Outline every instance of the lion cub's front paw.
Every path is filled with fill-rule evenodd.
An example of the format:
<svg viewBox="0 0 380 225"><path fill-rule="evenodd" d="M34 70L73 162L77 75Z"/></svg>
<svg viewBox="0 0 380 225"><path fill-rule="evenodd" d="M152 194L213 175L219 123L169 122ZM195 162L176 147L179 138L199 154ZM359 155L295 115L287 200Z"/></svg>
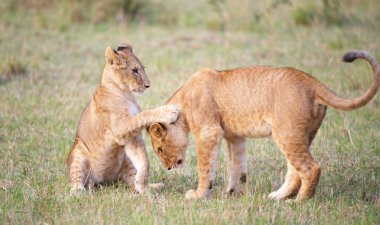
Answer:
<svg viewBox="0 0 380 225"><path fill-rule="evenodd" d="M160 112L160 118L158 122L164 123L166 124L170 124L176 121L178 117L180 110L178 106L173 104L168 105L162 106L159 108Z"/></svg>
<svg viewBox="0 0 380 225"><path fill-rule="evenodd" d="M198 198L197 192L194 190L189 190L188 192L187 190L185 197L187 200L196 199Z"/></svg>
<svg viewBox="0 0 380 225"><path fill-rule="evenodd" d="M140 184L135 182L134 189L136 193L141 194L147 191L147 186L144 184Z"/></svg>
<svg viewBox="0 0 380 225"><path fill-rule="evenodd" d="M226 190L224 195L226 196L224 197L230 197L243 195L244 192L243 191L239 186L236 186L232 188L227 188L227 190Z"/></svg>
<svg viewBox="0 0 380 225"><path fill-rule="evenodd" d="M148 185L149 189L160 190L164 188L164 184L162 183L151 183L149 184Z"/></svg>
<svg viewBox="0 0 380 225"><path fill-rule="evenodd" d="M201 199L208 199L210 194L208 192L204 193L201 193L198 191L192 189L188 191L187 190L185 197L186 200Z"/></svg>
<svg viewBox="0 0 380 225"><path fill-rule="evenodd" d="M76 186L76 185L72 187L70 191L70 196L75 196L79 197L84 195L86 193L86 189L82 186Z"/></svg>

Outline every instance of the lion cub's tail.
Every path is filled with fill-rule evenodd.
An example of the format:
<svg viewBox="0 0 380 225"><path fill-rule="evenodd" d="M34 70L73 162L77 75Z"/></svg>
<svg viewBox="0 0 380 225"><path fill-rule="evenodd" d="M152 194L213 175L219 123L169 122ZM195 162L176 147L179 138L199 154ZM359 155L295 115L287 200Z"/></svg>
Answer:
<svg viewBox="0 0 380 225"><path fill-rule="evenodd" d="M318 99L321 103L334 108L344 110L351 110L359 108L367 104L375 95L380 85L380 67L378 63L374 57L369 53L365 51L355 50L346 53L343 57L343 62L352 62L359 58L365 59L372 67L373 75L373 79L372 83L370 87L364 94L359 97L351 99L345 99L338 96L325 86L320 83L316 88L316 94Z"/></svg>

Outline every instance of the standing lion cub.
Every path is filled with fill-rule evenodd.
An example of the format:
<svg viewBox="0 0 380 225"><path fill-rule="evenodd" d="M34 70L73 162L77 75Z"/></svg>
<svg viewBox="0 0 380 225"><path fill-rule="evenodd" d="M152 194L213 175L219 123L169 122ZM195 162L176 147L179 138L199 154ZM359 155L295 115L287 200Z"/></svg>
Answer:
<svg viewBox="0 0 380 225"><path fill-rule="evenodd" d="M77 130L76 138L68 159L68 167L71 184L71 193L78 193L85 189L88 185L118 181L124 182L134 187L137 192L143 192L146 188L149 171L149 164L144 143L142 137L141 130L155 122L169 124L176 120L179 112L178 106L168 105L155 109L140 112L141 110L134 97L133 92L143 93L151 85L145 73L144 67L139 59L133 54L132 47L127 44L121 44L116 51L108 46L105 53L106 62L101 83L91 100L81 115Z"/></svg>
<svg viewBox="0 0 380 225"><path fill-rule="evenodd" d="M211 69L203 69L195 74L167 101L171 104L179 104L181 112L177 121L171 125L157 123L150 125L149 130L155 151L165 167L169 169L177 167L184 163L188 141L188 132L194 133L198 158L198 173L199 181L197 190L189 190L186 194L186 198L206 198L210 196L220 145L223 138L227 140L228 156L228 177L227 194L239 193L242 189L239 182L246 182L246 137L257 138L271 136L286 157L288 170L284 184L276 191L271 193L269 197L275 199L284 199L294 195L299 200L312 197L319 180L321 168L311 155L310 146L321 124L328 106L343 110L351 110L359 108L368 103L376 94L380 84L380 68L374 57L365 51L353 51L345 54L343 58L344 62L351 62L358 58L364 59L371 65L373 72L373 81L370 87L362 96L351 99L342 98L333 93L330 89L309 75L297 69L256 66L223 71L218 71Z"/></svg>

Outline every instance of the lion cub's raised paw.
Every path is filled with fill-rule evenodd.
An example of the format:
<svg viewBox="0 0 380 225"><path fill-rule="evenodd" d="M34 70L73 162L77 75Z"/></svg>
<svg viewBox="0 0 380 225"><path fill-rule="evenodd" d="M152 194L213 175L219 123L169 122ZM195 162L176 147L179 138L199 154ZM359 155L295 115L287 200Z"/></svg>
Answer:
<svg viewBox="0 0 380 225"><path fill-rule="evenodd" d="M178 117L180 110L178 106L173 104L168 104L170 105L165 105L160 107L157 109L159 113L159 117L157 122L168 124L170 124L176 121Z"/></svg>

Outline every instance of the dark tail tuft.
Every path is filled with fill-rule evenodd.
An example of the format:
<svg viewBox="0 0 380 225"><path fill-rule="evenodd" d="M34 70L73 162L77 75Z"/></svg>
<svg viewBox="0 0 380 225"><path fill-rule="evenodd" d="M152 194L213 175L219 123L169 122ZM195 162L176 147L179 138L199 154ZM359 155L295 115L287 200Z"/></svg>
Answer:
<svg viewBox="0 0 380 225"><path fill-rule="evenodd" d="M345 53L342 59L345 62L351 62L355 61L358 57L357 52L353 51L351 51L346 53Z"/></svg>
<svg viewBox="0 0 380 225"><path fill-rule="evenodd" d="M322 104L333 107L337 109L346 110L351 110L359 108L367 104L376 94L380 86L380 66L374 57L369 53L365 51L361 50L353 50L348 52L344 55L342 60L345 62L352 62L359 58L364 60L368 62L372 69L372 75L373 79L371 85L364 94L358 97L350 99L351 98L342 98L338 96L325 86L321 84L316 89L317 95Z"/></svg>

